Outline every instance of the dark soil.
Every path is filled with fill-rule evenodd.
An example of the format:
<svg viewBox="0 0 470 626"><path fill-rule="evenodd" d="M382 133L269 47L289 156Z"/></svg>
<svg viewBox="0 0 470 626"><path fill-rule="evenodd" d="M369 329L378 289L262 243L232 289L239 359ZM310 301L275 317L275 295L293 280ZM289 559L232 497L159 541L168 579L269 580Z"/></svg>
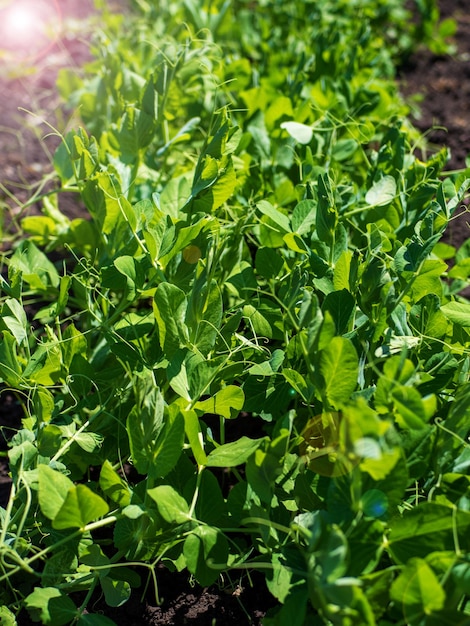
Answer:
<svg viewBox="0 0 470 626"><path fill-rule="evenodd" d="M14 227L22 212L21 206L31 198L44 174L50 171L52 155L58 143L58 137L47 136L50 129L41 122L42 117L63 132L71 114L58 109L59 99L54 87L58 70L62 67L80 67L88 58L86 38L69 20L84 18L93 11L93 0L59 0L64 28L52 46L35 49L32 44L20 53L15 64L0 65L0 207L6 232ZM457 51L455 55L436 56L423 49L414 54L401 69L399 77L400 88L406 98L416 102L416 94L421 96L413 118L414 124L427 135L432 150L447 145L451 154L447 170L464 169L470 150L470 18L466 0L441 0L441 14L443 18L453 16L459 25L455 40ZM157 605L154 595L136 590L128 603L117 609L108 608L98 595L90 605L90 610L106 614L120 626L147 626L193 624L198 626L260 624L266 612L275 602L266 588L263 576L255 572L248 576L242 573L237 577L206 589L192 584L186 573L176 574L160 568L157 575L161 605ZM18 426L22 415L21 405L10 391L0 391L0 506L5 506L9 491L8 469L5 456L6 442ZM461 216L453 221L445 239L457 247L469 238L469 217L464 206ZM61 208L70 218L79 215L82 210L74 198L61 198ZM40 114L36 117L20 111L21 107ZM30 624L29 618L22 615L21 626ZM125 6L125 0L115 0L115 6ZM57 6L56 0L33 0L39 2L48 2ZM3 247L8 247L8 237L4 235ZM27 210L38 211L39 207L34 205ZM32 74L27 68L36 68Z"/></svg>
<svg viewBox="0 0 470 626"><path fill-rule="evenodd" d="M401 70L399 77L401 90L405 97L417 103L418 107L412 117L413 124L426 135L431 149L438 149L444 145L450 150L450 159L445 170L455 170L467 167L466 159L470 159L470 110L468 105L470 98L470 19L468 0L441 0L440 5L442 19L452 17L456 20L458 28L454 40L457 52L452 56L435 56L428 50L420 50L412 56ZM445 241L459 248L470 236L469 222L470 218L466 206L462 206L460 215L453 220L445 236Z"/></svg>

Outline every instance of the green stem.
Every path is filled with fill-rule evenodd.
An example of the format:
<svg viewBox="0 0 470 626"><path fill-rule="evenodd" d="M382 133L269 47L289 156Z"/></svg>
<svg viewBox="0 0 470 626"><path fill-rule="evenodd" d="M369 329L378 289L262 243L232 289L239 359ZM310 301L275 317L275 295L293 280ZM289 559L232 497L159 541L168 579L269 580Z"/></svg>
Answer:
<svg viewBox="0 0 470 626"><path fill-rule="evenodd" d="M190 516L188 517L193 517L195 508L197 501L202 478L202 473L204 469L204 466L199 466L198 470L197 479L196 485L191 504L188 515Z"/></svg>
<svg viewBox="0 0 470 626"><path fill-rule="evenodd" d="M34 562L45 557L49 553L56 550L61 546L84 534L106 526L116 522L122 516L112 515L104 519L88 524L82 528L77 530L66 537L58 541L52 545L45 548L28 559L21 560L21 564L12 570L7 574L0 576L0 582L6 579L24 569L30 572L31 568L30 565ZM19 559L17 553L9 550L14 556L15 560Z"/></svg>
<svg viewBox="0 0 470 626"><path fill-rule="evenodd" d="M225 441L225 418L221 415L219 416L220 428L220 441L221 445L224 445Z"/></svg>

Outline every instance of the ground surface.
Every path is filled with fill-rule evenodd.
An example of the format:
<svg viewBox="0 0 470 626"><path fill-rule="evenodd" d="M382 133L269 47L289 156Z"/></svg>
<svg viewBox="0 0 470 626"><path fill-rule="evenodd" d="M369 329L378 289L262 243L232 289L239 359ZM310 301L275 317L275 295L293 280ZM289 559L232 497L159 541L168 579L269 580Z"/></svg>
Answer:
<svg viewBox="0 0 470 626"><path fill-rule="evenodd" d="M466 159L470 154L470 110L468 105L470 98L470 17L467 0L440 0L441 18L453 17L457 21L458 29L454 39L457 51L455 55L438 57L426 50L421 50L412 56L400 73L400 84L403 95L416 101L416 95L419 109L412 118L414 125L426 134L431 148L446 146L450 149L450 159L446 169L453 170L466 167ZM470 237L470 215L463 210L458 218L453 221L446 235L446 241L458 247Z"/></svg>
<svg viewBox="0 0 470 626"><path fill-rule="evenodd" d="M53 136L45 137L49 131L42 121L43 117L63 132L70 112L64 114L58 109L59 99L53 87L58 69L63 66L79 66L87 59L88 53L79 20L92 12L93 0L60 0L64 29L69 34L61 35L52 47L35 50L33 44L29 45L16 60L0 63L0 209L3 213L6 228L10 222L4 207L7 202L14 219L21 217L21 204L27 201L35 191L44 173L51 171L50 160L59 140ZM424 132L430 131L428 137L433 147L448 146L452 154L447 169L465 168L465 159L470 153L470 112L468 105L470 94L470 16L466 10L467 0L441 0L442 17L454 16L459 24L455 40L457 51L454 56L437 57L426 51L417 52L401 70L399 78L402 92L408 99L414 94L421 94L420 111L414 118L415 125ZM102 610L120 626L147 626L193 624L198 626L260 624L262 617L273 602L265 587L261 576L241 577L207 589L189 583L187 574L170 574L163 570L158 573L159 594L164 604L156 607L155 596L149 593L142 600L142 592L135 594L127 604L118 609L110 609L97 597L93 611ZM5 390L0 397L0 452L6 450L6 441L17 426L21 410L17 399ZM453 222L446 239L458 246L469 237L470 216L466 212ZM9 483L5 459L0 456L0 506L6 504ZM80 213L81 208L69 198L61 207L71 217ZM28 73L27 68L35 54L36 72ZM37 113L40 117L34 117L19 110L19 106ZM8 247L8 236L4 231L2 246ZM21 625L31 624L25 615Z"/></svg>

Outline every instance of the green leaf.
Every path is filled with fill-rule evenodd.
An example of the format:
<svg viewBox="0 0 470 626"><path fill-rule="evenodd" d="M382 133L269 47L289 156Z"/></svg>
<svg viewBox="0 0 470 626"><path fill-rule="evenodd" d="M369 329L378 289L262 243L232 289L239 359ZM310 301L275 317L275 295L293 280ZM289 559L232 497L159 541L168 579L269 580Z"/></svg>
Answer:
<svg viewBox="0 0 470 626"><path fill-rule="evenodd" d="M70 368L75 356L79 355L85 357L87 353L87 339L72 323L68 325L63 334L64 340L60 347L65 368Z"/></svg>
<svg viewBox="0 0 470 626"><path fill-rule="evenodd" d="M405 429L421 429L426 427L426 424L432 415L427 415L426 409L420 394L415 388L402 385L400 386L396 385L392 390L391 397L393 399L395 419L400 426Z"/></svg>
<svg viewBox="0 0 470 626"><path fill-rule="evenodd" d="M100 583L104 594L105 600L107 605L113 607L118 607L124 604L129 600L131 593L131 589L130 584L126 581L113 579L112 577L107 576L100 579Z"/></svg>
<svg viewBox="0 0 470 626"><path fill-rule="evenodd" d="M197 414L194 409L184 409L183 413L185 424L185 432L189 442L193 454L197 464L204 467L207 463L207 457L203 447L203 438Z"/></svg>
<svg viewBox="0 0 470 626"><path fill-rule="evenodd" d="M441 311L445 316L448 319L453 323L465 327L470 327L470 304L458 302L451 302L444 305L440 308Z"/></svg>
<svg viewBox="0 0 470 626"><path fill-rule="evenodd" d="M255 263L256 271L262 276L266 278L275 278L281 271L284 264L283 259L277 251L271 248L265 247L261 247L256 251Z"/></svg>
<svg viewBox="0 0 470 626"><path fill-rule="evenodd" d="M242 299L248 299L256 289L258 285L254 272L250 264L243 260L240 264L234 267L232 273L226 281L226 285L229 286L232 291Z"/></svg>
<svg viewBox="0 0 470 626"><path fill-rule="evenodd" d="M132 302L135 298L136 290L142 287L144 281L143 272L140 265L135 258L128 256L119 256L113 263L117 270L126 278L127 288L126 299Z"/></svg>
<svg viewBox="0 0 470 626"><path fill-rule="evenodd" d="M429 553L437 551L455 550L455 537L459 538L460 549L467 552L470 548L470 513L466 511L458 511L454 508L432 502L424 502L409 511L405 511L401 518L396 518L390 523L391 529L388 544L388 549L397 563L406 563L412 557L425 558Z"/></svg>
<svg viewBox="0 0 470 626"><path fill-rule="evenodd" d="M400 384L410 386L414 382L416 374L414 364L408 359L403 359L400 355L389 357L384 363L383 374L380 378L377 384L377 390L375 395L376 401L376 408L381 412L386 412L392 408L392 392L395 387Z"/></svg>
<svg viewBox="0 0 470 626"><path fill-rule="evenodd" d="M292 212L291 221L292 230L299 235L305 235L310 233L315 226L316 214L316 206L314 200L303 200L297 204Z"/></svg>
<svg viewBox="0 0 470 626"><path fill-rule="evenodd" d="M235 467L246 462L249 457L257 450L264 438L254 439L243 436L236 441L219 446L208 455L206 465L209 467Z"/></svg>
<svg viewBox="0 0 470 626"><path fill-rule="evenodd" d="M458 563L453 566L451 575L454 582L467 596L470 592L470 564L467 559L467 562L462 563ZM451 553L452 560L454 560L453 554Z"/></svg>
<svg viewBox="0 0 470 626"><path fill-rule="evenodd" d="M30 381L42 385L52 385L57 382L62 370L60 357L61 355L59 342L55 336L49 341L39 344L33 355L29 359L29 361L23 373L24 377Z"/></svg>
<svg viewBox="0 0 470 626"><path fill-rule="evenodd" d="M199 402L195 406L196 409L201 410L205 413L220 415L228 419L237 417L238 413L242 410L245 398L243 390L239 387L232 385L228 385L219 391L209 399Z"/></svg>
<svg viewBox="0 0 470 626"><path fill-rule="evenodd" d="M12 298L9 298L4 301L1 312L1 324L7 328L15 338L18 345L26 344L28 336L28 324L26 314L23 308L18 301Z"/></svg>
<svg viewBox="0 0 470 626"><path fill-rule="evenodd" d="M53 469L47 465L40 464L38 468L38 493L39 503L42 513L49 519L54 520L65 501L70 490L74 485L72 481L65 475Z"/></svg>
<svg viewBox="0 0 470 626"><path fill-rule="evenodd" d="M313 137L314 132L312 127L298 122L292 121L287 121L282 123L281 124L281 128L286 131L289 135L299 143L305 145L310 143Z"/></svg>
<svg viewBox="0 0 470 626"><path fill-rule="evenodd" d="M82 547L80 554L80 562L91 569L97 569L100 578L107 577L111 569L111 563L109 559L102 550L99 545L93 543L88 545L83 549Z"/></svg>
<svg viewBox="0 0 470 626"><path fill-rule="evenodd" d="M165 521L171 524L182 524L191 519L189 515L189 507L185 499L172 487L168 485L163 485L147 490L148 494L156 504L159 512Z"/></svg>
<svg viewBox="0 0 470 626"><path fill-rule="evenodd" d="M332 154L333 158L337 161L345 161L351 157L359 146L359 145L355 140L351 139L342 139L337 141L333 145Z"/></svg>
<svg viewBox="0 0 470 626"><path fill-rule="evenodd" d="M213 526L222 525L225 520L224 515L226 509L225 502L219 482L218 478L210 471L206 469L201 472L198 495L195 508L195 517L202 522ZM192 480L186 484L184 492L187 500L192 498L195 491L197 478L193 476Z"/></svg>
<svg viewBox="0 0 470 626"><path fill-rule="evenodd" d="M11 333L7 331L2 332L3 337L0 343L0 374L3 380L14 388L20 386L22 379L22 368L18 360L17 351L17 344L16 340Z"/></svg>
<svg viewBox="0 0 470 626"><path fill-rule="evenodd" d="M187 203L191 195L191 172L184 172L184 173L171 179L164 188L158 199L158 205L165 214L169 215L173 218L178 218L181 210Z"/></svg>
<svg viewBox="0 0 470 626"><path fill-rule="evenodd" d="M403 611L404 617L411 622L415 622L419 616L429 615L434 612L444 608L446 595L436 575L429 565L423 559L417 558L411 558L406 564L404 568L398 577L393 583L390 590L390 597Z"/></svg>
<svg viewBox="0 0 470 626"><path fill-rule="evenodd" d="M168 227L163 241L161 254L164 255L159 257L159 263L165 268L172 258L177 254L186 248L206 230L213 226L213 219L209 217L203 217L191 226L182 226L186 222L181 221L177 223L176 228ZM176 239L173 240L174 235L176 235ZM168 224L171 224L170 219Z"/></svg>
<svg viewBox="0 0 470 626"><path fill-rule="evenodd" d="M108 460L105 460L102 466L100 474L99 483L100 487L105 495L122 507L124 507L130 504L131 492L128 485L113 468L111 464Z"/></svg>
<svg viewBox="0 0 470 626"><path fill-rule="evenodd" d="M276 615L273 621L266 622L267 626L284 626L286 623L290 626L303 626L306 624L307 610L309 603L309 594L307 585L301 585L295 580L296 584L292 586L279 611Z"/></svg>
<svg viewBox="0 0 470 626"><path fill-rule="evenodd" d="M210 281L207 285L206 278L203 274L193 285L187 308L186 322L189 329L191 343L195 345L204 356L213 348L218 335L222 319L223 310L221 289L215 280Z"/></svg>
<svg viewBox="0 0 470 626"><path fill-rule="evenodd" d="M31 240L24 240L16 249L10 260L9 267L9 271L14 270L20 272L23 278L32 288L42 292L58 287L60 280L59 275L55 267L48 259L45 254L38 249Z"/></svg>
<svg viewBox="0 0 470 626"><path fill-rule="evenodd" d="M33 401L33 407L39 423L46 423L50 421L55 406L53 394L46 388L42 387L38 387L34 392Z"/></svg>
<svg viewBox="0 0 470 626"><path fill-rule="evenodd" d="M320 352L320 370L324 380L324 390L326 397L333 407L337 408L343 403L347 401L356 388L357 384L359 364L357 353L351 341L342 337L333 337L329 344Z"/></svg>
<svg viewBox="0 0 470 626"><path fill-rule="evenodd" d="M217 179L218 173L218 160L208 155L205 155L198 165L199 167L199 171L195 177L192 188L192 194L194 197L207 188L214 184Z"/></svg>
<svg viewBox="0 0 470 626"><path fill-rule="evenodd" d="M168 412L164 421L155 444L153 452L153 457L149 473L153 477L164 477L175 467L181 454L183 449L185 425L184 418L181 412Z"/></svg>
<svg viewBox="0 0 470 626"><path fill-rule="evenodd" d="M126 428L129 438L130 447L133 460L135 466L138 471L143 474L147 474L154 459L157 438L163 425L164 407L164 402L163 397L158 388L155 388L144 398L142 406L135 405L129 414L127 421Z"/></svg>
<svg viewBox="0 0 470 626"><path fill-rule="evenodd" d="M338 217L330 182L328 175L321 174L318 178L318 202L316 214L316 229L319 240L330 246L333 240L333 234L336 229Z"/></svg>
<svg viewBox="0 0 470 626"><path fill-rule="evenodd" d="M247 479L250 486L256 493L264 504L269 505L271 501L275 481L281 473L287 448L288 433L284 430L281 435L267 445L257 448L247 461L246 469Z"/></svg>
<svg viewBox="0 0 470 626"><path fill-rule="evenodd" d="M78 614L77 608L73 602L68 596L63 594L60 590L53 587L48 587L44 588L37 588L25 598L25 606L34 622L40 621L42 625L61 626L71 623Z"/></svg>
<svg viewBox="0 0 470 626"><path fill-rule="evenodd" d="M290 568L285 566L284 563L285 557L281 554L274 551L271 558L272 560L272 567L266 573L266 584L271 594L283 604L285 601L292 587L292 583L293 573Z"/></svg>
<svg viewBox="0 0 470 626"><path fill-rule="evenodd" d="M384 523L376 519L372 521L363 521L348 535L349 555L349 564L347 574L353 576L360 576L374 571L382 555L383 549ZM377 500L372 505L374 508L373 512L375 517Z"/></svg>
<svg viewBox="0 0 470 626"><path fill-rule="evenodd" d="M309 402L309 399L313 390L312 386L308 384L305 378L296 370L288 368L283 368L282 373L283 376L295 391L307 402Z"/></svg>
<svg viewBox="0 0 470 626"><path fill-rule="evenodd" d="M442 295L443 285L441 277L443 273L447 271L447 264L441 260L428 259L423 262L418 276L415 279L412 285L412 292L414 300L417 302L429 294L434 294L439 297Z"/></svg>
<svg viewBox="0 0 470 626"><path fill-rule="evenodd" d="M226 567L228 555L228 546L227 541L220 529L205 525L202 525L195 528L186 539L183 548L183 552L189 572L193 574L200 585L205 586L211 585L219 577L220 571Z"/></svg>
<svg viewBox="0 0 470 626"><path fill-rule="evenodd" d="M42 456L51 457L59 450L62 442L63 434L62 430L57 426L52 424L48 424L41 429L38 434L38 451Z"/></svg>
<svg viewBox="0 0 470 626"><path fill-rule="evenodd" d="M3 626L17 626L17 622L14 614L5 606L1 606L0 609L0 625Z"/></svg>
<svg viewBox="0 0 470 626"><path fill-rule="evenodd" d="M171 358L178 349L185 346L188 343L189 337L188 329L185 322L187 306L187 300L183 291L174 285L167 283L161 283L156 290L154 297L154 311L159 333L160 346L164 351L166 357Z"/></svg>
<svg viewBox="0 0 470 626"><path fill-rule="evenodd" d="M103 443L104 439L102 435L98 433L88 432L79 432L75 437L75 442L79 445L82 450L91 454L95 452L100 449Z"/></svg>
<svg viewBox="0 0 470 626"><path fill-rule="evenodd" d="M326 296L322 306L322 312L328 311L334 321L337 335L341 335L347 332L349 323L355 307L355 299L347 288L344 288L338 291L333 291Z"/></svg>
<svg viewBox="0 0 470 626"><path fill-rule="evenodd" d="M243 315L249 322L250 328L251 326L256 336L260 337L273 338L273 329L267 318L263 315L264 311L262 312L257 308L250 304L243 306Z"/></svg>
<svg viewBox="0 0 470 626"><path fill-rule="evenodd" d="M351 269L353 254L350 250L345 250L340 256L335 264L333 282L335 290L339 291L343 289L351 290Z"/></svg>
<svg viewBox="0 0 470 626"><path fill-rule="evenodd" d="M263 200L257 203L257 207L259 211L271 219L279 228L283 232L287 233L291 231L290 222L288 217L283 213L275 208L272 204L265 200Z"/></svg>
<svg viewBox="0 0 470 626"><path fill-rule="evenodd" d="M397 192L397 187L395 179L391 176L387 175L374 183L372 187L366 193L365 199L368 204L372 206L384 206L392 202Z"/></svg>
<svg viewBox="0 0 470 626"><path fill-rule="evenodd" d="M78 564L78 558L73 545L63 548L61 548L50 556L46 561L41 577L42 586L55 586L59 587L60 584L64 583L67 578L76 572Z"/></svg>
<svg viewBox="0 0 470 626"><path fill-rule="evenodd" d="M79 484L69 489L65 500L56 516L53 519L53 528L60 530L75 528L84 529L87 524L107 514L109 510L107 503L100 497L83 484Z"/></svg>
<svg viewBox="0 0 470 626"><path fill-rule="evenodd" d="M168 363L166 374L171 387L177 394L188 401L192 400L191 393L188 370L189 368L188 360L193 354L196 359L197 358L195 354L186 349L178 349Z"/></svg>
<svg viewBox="0 0 470 626"><path fill-rule="evenodd" d="M211 213L222 206L232 195L237 185L237 180L235 171L230 158L218 171L217 177L201 192L194 199L193 210L198 212Z"/></svg>

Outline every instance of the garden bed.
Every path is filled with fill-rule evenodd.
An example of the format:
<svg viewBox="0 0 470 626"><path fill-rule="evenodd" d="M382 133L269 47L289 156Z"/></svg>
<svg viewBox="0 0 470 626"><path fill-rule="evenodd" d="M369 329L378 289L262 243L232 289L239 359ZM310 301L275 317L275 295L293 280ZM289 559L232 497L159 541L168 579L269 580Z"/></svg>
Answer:
<svg viewBox="0 0 470 626"><path fill-rule="evenodd" d="M41 203L39 199L26 210L22 207L38 189L43 191L51 188L42 186L45 173L50 172L52 155L61 141L56 137L43 138L47 131L38 119L16 111L18 107L41 112L50 124L64 124L57 109L62 110L54 85L58 69L72 64L79 68L90 58L86 42L81 39L78 27L74 34L61 38L45 56L39 57L36 71L30 75L7 76L0 81L0 135L3 149L0 158L4 201L9 205L13 219L6 216L4 226L6 234L3 250L9 246L9 234L24 216L41 214ZM265 575L257 571L246 573L243 568L222 574L215 584L199 584L185 571L177 574L160 565L155 571L162 605L158 607L153 587L133 589L129 601L117 608L110 608L98 590L90 599L88 605L90 613L107 615L120 626L135 624L196 624L203 626L217 624L261 624L262 617L278 603L266 586ZM443 3L442 14L457 18L456 55L434 55L422 49L412 55L401 68L399 78L402 91L409 99L415 94L423 94L412 122L423 132L434 126L445 126L447 130L432 131L429 135L432 151L446 145L452 151L447 169L462 169L470 149L468 99L470 91L470 76L463 81L470 54L470 25L461 1ZM2 450L24 415L24 410L13 391L6 390L1 394L0 415L2 434ZM226 434L219 431L219 418L207 417L206 424L217 441L235 442L243 435L255 440L257 431L238 420L261 419L251 417L259 412L256 407L231 424L228 413ZM468 221L466 213L452 222L444 240L458 248L468 239ZM83 200L74 195L62 194L59 208L71 220L85 216ZM91 3L69 0L63 4L63 20L86 17L92 10ZM10 483L7 465L3 456L0 468L0 504L6 505ZM262 204L265 218L278 220L277 227L283 229L284 220ZM24 609L18 620L19 626L29 624L30 615ZM112 533L100 531L104 546L113 541ZM244 292L239 279L233 282L238 297ZM328 389L326 393L335 409L335 391ZM210 394L202 394L199 403L203 407ZM296 239L291 243L293 252L302 244ZM256 362L258 375L262 375L263 362ZM236 479L226 490L224 498L237 483ZM141 459L139 470L144 474L145 462ZM75 596L79 605L84 592ZM32 120L32 124L23 126L24 119ZM85 393L91 396L94 390L87 388ZM134 573L142 574L142 570L137 566ZM158 511L168 523L165 512ZM237 378L233 387L242 385ZM212 472L222 471L216 465ZM198 252L191 248L187 254ZM278 339L274 332L272 342ZM197 445L192 442L197 455ZM174 388L181 390L176 382Z"/></svg>

